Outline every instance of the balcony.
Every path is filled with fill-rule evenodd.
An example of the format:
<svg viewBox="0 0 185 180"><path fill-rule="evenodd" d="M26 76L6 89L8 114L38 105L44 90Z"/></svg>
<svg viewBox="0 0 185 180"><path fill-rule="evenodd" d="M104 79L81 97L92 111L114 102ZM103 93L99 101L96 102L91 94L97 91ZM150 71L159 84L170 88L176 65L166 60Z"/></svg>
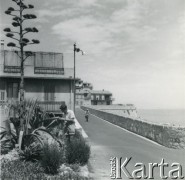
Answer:
<svg viewBox="0 0 185 180"><path fill-rule="evenodd" d="M62 53L44 52L33 52L33 56L28 57L25 61L24 64L24 72L25 78L45 78L62 79L60 78L68 79L73 77L73 68L64 68L63 55ZM21 65L19 55L20 57L20 52L19 52L4 50L5 51L1 51L0 60L0 76L7 77L20 77L20 70L21 72L20 65Z"/></svg>
<svg viewBox="0 0 185 180"><path fill-rule="evenodd" d="M37 74L62 74L63 76L64 72L63 57L63 54L61 53L51 53L36 52L34 56L34 73Z"/></svg>
<svg viewBox="0 0 185 180"><path fill-rule="evenodd" d="M10 66L4 65L4 72L7 73L20 73L21 71L21 70L20 66Z"/></svg>

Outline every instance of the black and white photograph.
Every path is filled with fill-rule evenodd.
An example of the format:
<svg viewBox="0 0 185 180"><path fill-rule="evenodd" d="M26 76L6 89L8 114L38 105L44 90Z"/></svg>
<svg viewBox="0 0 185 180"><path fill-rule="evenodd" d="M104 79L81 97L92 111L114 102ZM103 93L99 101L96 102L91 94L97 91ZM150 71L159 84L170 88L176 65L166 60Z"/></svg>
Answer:
<svg viewBox="0 0 185 180"><path fill-rule="evenodd" d="M142 179L167 180L175 179L180 180L185 178L185 0L0 0L0 117L0 179L5 180L104 180L119 179L128 180Z"/></svg>

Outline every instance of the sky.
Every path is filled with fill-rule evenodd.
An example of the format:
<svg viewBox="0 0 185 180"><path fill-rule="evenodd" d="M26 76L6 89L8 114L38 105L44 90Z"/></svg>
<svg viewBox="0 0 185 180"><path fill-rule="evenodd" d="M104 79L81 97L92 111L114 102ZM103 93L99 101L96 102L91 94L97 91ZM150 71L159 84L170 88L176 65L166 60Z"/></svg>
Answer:
<svg viewBox="0 0 185 180"><path fill-rule="evenodd" d="M28 50L38 51L61 52L64 54L64 67L73 67L73 44L76 42L78 48L86 52L85 56L78 52L76 59L76 76L85 81L92 83L95 89L100 90L104 89L112 92L115 99L114 103L133 103L137 108L152 109L185 109L185 0L84 0L54 0L50 1L42 0L24 0L35 6L33 12L37 15L37 19L26 24L28 26L34 26L39 29L39 33L32 35L35 39L39 39L41 43L38 45L30 46ZM5 15L4 12L9 6L15 5L11 0L0 0L1 11L0 22L1 35L0 39L4 39L6 45L9 41L5 36L3 30L5 27L9 27L11 20L10 16Z"/></svg>

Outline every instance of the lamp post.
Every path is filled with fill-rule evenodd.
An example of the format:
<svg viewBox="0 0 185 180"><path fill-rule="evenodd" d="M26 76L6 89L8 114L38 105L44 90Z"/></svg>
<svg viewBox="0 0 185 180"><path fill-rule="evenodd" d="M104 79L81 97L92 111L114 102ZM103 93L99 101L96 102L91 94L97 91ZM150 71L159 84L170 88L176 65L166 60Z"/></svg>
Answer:
<svg viewBox="0 0 185 180"><path fill-rule="evenodd" d="M76 76L75 78L76 70L76 52L80 52L81 50L83 56L84 54L84 52L80 49L76 47L76 43L74 43L74 77L73 81L74 79L73 83L74 95L74 104L73 109L75 114L76 97L76 86L75 82Z"/></svg>

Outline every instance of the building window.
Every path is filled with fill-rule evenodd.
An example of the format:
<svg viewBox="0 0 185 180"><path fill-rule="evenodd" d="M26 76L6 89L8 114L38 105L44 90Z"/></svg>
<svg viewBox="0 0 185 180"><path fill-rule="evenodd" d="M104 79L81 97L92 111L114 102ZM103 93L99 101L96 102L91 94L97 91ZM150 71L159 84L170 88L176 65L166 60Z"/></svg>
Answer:
<svg viewBox="0 0 185 180"><path fill-rule="evenodd" d="M47 101L54 101L55 99L55 87L52 83L52 85L50 84L46 84L44 87L44 100Z"/></svg>
<svg viewBox="0 0 185 180"><path fill-rule="evenodd" d="M103 95L101 96L102 100L105 100L105 96Z"/></svg>
<svg viewBox="0 0 185 180"><path fill-rule="evenodd" d="M91 96L91 100L94 100L94 96L92 94Z"/></svg>
<svg viewBox="0 0 185 180"><path fill-rule="evenodd" d="M18 98L18 91L19 91L18 87L18 83L14 82L10 82L10 84L9 82L7 86L8 86L7 90L8 89L7 93L7 97L10 98Z"/></svg>
<svg viewBox="0 0 185 180"><path fill-rule="evenodd" d="M4 90L0 90L0 102L6 101L5 100L5 91Z"/></svg>
<svg viewBox="0 0 185 180"><path fill-rule="evenodd" d="M99 100L100 99L99 95L96 95L96 100Z"/></svg>

